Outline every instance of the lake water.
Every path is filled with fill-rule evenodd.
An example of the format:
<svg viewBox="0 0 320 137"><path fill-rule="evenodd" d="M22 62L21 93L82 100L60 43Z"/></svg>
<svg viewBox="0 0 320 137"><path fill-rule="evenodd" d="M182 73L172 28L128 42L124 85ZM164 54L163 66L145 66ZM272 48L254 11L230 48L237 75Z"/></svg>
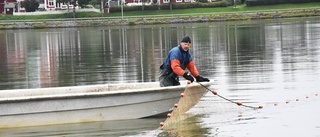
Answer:
<svg viewBox="0 0 320 137"><path fill-rule="evenodd" d="M320 75L320 17L310 18L269 20L230 22L200 23L161 25L88 28L39 29L33 30L0 30L0 89L11 89L53 87L98 84L111 83L124 83L158 81L159 68L170 49L178 45L183 35L189 35L192 39L191 52L200 74L216 82L210 89L217 91L220 95L237 102L252 106L264 106L260 111L238 106L222 99L208 92L198 104L186 114L186 119L180 121L172 131L165 131L157 130L160 122L166 118L156 118L80 124L73 124L7 129L0 130L0 136L12 137L17 136L62 136L66 137L73 136L105 136L191 136L240 137L299 136L320 137L320 85L319 81Z"/></svg>

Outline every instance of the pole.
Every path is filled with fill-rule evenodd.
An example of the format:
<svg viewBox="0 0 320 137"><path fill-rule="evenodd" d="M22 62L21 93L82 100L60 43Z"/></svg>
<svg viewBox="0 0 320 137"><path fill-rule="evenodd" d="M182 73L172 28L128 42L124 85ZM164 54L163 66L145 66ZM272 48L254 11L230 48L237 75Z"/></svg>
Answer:
<svg viewBox="0 0 320 137"><path fill-rule="evenodd" d="M122 20L123 18L123 0L121 0L121 8Z"/></svg>
<svg viewBox="0 0 320 137"><path fill-rule="evenodd" d="M105 0L101 0L101 9L102 17L104 12L103 6L104 4L103 5L104 1Z"/></svg>

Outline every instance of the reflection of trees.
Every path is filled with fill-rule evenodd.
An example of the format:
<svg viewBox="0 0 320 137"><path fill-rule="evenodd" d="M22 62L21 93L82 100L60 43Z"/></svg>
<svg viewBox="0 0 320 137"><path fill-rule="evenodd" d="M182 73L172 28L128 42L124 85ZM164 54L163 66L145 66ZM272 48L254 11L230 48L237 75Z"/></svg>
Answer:
<svg viewBox="0 0 320 137"><path fill-rule="evenodd" d="M166 30L150 28L131 29L129 28L120 28L118 29L111 29L101 30L100 32L92 31L86 31L83 33L80 32L79 37L81 39L79 53L74 55L72 54L68 55L73 62L66 63L62 68L66 67L68 70L61 74L63 76L63 80L74 79L73 83L82 84L94 83L115 83L124 82L147 81L153 81L158 79L159 67L162 60L158 58L159 55L157 51L162 50L162 46L161 43L168 43L172 39L161 41L153 36L161 36L171 34L172 32ZM74 76L66 74L66 73L74 71ZM62 55L61 60L65 59ZM68 81L65 83L72 82L72 81Z"/></svg>
<svg viewBox="0 0 320 137"><path fill-rule="evenodd" d="M46 30L31 30L3 33L0 34L0 54L1 87L22 88L76 85L107 83L158 81L159 67L165 59L169 50L179 44L181 39L185 35L189 35L192 39L191 53L201 75L204 75L210 78L217 77L222 81L234 83L257 82L267 82L274 79L271 75L275 69L291 73L300 68L304 69L304 66L300 66L296 63L301 61L301 56L306 56L308 61L317 59L315 43L318 41L309 42L319 37L317 29L312 29L312 24L303 22L296 24L283 24L279 22L269 25L258 23L251 25L231 22L233 23L207 23L176 25L110 28L78 28ZM294 80L293 76L287 75L282 78L288 80ZM20 85L15 87L11 85Z"/></svg>
<svg viewBox="0 0 320 137"><path fill-rule="evenodd" d="M281 64L276 69L283 72L283 74L278 76L277 80L281 81L290 82L298 81L300 75L295 75L297 72L297 70L308 70L312 66L317 67L317 63L312 63L319 59L318 54L314 54L317 50L316 44L312 44L315 39L316 39L317 35L316 30L312 28L312 24L306 23L305 21L301 21L298 23L291 23L287 24L283 23L279 23L279 27L274 28L274 32L276 32L280 35L281 39L279 41L279 46L277 49L282 52L278 54L279 58L277 61ZM308 74L309 73L313 73L312 69L311 71L305 71L304 73ZM300 65L303 63L305 65ZM303 75L306 76L308 75Z"/></svg>
<svg viewBox="0 0 320 137"><path fill-rule="evenodd" d="M7 50L8 52L7 46L5 33L0 33L0 83L7 83L9 78L8 70L7 63L8 65L7 59L8 61L7 54L8 56ZM10 87L7 85L1 85L0 88L1 90L2 88L5 89Z"/></svg>
<svg viewBox="0 0 320 137"><path fill-rule="evenodd" d="M27 64L34 64L36 68L40 67L39 74L32 70L27 74L40 75L42 79L28 79L34 82L40 81L41 87L52 86L82 85L85 84L110 83L145 81L158 81L159 67L165 59L169 50L179 44L181 39L185 35L190 35L193 41L193 46L191 50L199 70L204 75L215 75L210 73L214 71L217 53L223 53L227 51L233 54L234 51L231 45L235 45L234 37L235 37L232 27L226 29L222 27L217 28L213 27L209 29L206 27L182 26L184 27L157 27L135 28L126 28L104 29L99 31L87 29L82 29L78 31L73 30L43 33L37 35L38 37L27 35L31 42L24 39L22 43L28 43L34 46L27 51L24 51L41 57L40 64L37 64L37 58L27 60ZM247 48L247 44L240 45L239 50L244 46L244 50L256 46L251 45ZM248 33L245 28L243 33ZM56 84L45 84L47 83L58 83ZM231 62L234 59L230 56ZM201 71L205 69L208 71ZM226 37L220 34L224 34Z"/></svg>
<svg viewBox="0 0 320 137"><path fill-rule="evenodd" d="M265 29L263 24L254 24L249 26L247 25L244 26L240 25L231 25L227 26L228 35L227 37L230 49L229 48L229 53L230 65L233 67L230 67L230 72L234 77L230 79L232 81L236 83L250 82L254 81L257 82L261 82L266 79L259 77L250 77L238 79L238 77L252 73L257 73L257 75L267 75L264 73L268 73L267 68L269 68L265 66L264 60L266 60L265 49Z"/></svg>

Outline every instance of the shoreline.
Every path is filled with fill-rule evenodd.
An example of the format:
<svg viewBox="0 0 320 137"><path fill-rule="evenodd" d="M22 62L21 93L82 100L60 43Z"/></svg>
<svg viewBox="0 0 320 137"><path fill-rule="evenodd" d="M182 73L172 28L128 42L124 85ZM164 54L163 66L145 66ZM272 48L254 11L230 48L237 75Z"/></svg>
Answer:
<svg viewBox="0 0 320 137"><path fill-rule="evenodd" d="M5 29L35 29L58 28L93 27L119 26L144 25L167 24L185 23L206 22L219 22L230 21L253 20L276 19L282 18L309 17L320 16L320 8L316 8L314 9L303 9L283 10L271 11L273 12L268 11L268 12L264 11L231 13L217 13L197 15L180 15L176 16L174 15L170 16L156 17L124 17L124 19L118 18L105 18L97 19L95 18L83 20L79 19L74 19L53 21L49 20L41 20L21 22L0 22L0 29L4 30Z"/></svg>

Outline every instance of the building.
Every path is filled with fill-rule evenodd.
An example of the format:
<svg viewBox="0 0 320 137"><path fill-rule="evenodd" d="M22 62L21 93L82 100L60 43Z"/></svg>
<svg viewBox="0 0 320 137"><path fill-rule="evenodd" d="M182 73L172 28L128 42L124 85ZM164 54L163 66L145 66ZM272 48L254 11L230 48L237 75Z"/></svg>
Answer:
<svg viewBox="0 0 320 137"><path fill-rule="evenodd" d="M169 4L170 2L170 0L124 0L126 5L130 6L147 5L151 5L152 3L161 5L162 4ZM186 3L195 2L195 0L172 0L172 3ZM121 0L110 0L109 3L110 6L116 6L120 5L121 1L120 3Z"/></svg>
<svg viewBox="0 0 320 137"><path fill-rule="evenodd" d="M0 0L0 12L3 14L13 14L14 11L16 11L16 7L17 1L15 0Z"/></svg>
<svg viewBox="0 0 320 137"><path fill-rule="evenodd" d="M55 0L39 0L39 9L46 10L46 11L55 10L60 10L73 9L73 7L74 9L73 4L62 2L63 3L59 3ZM77 6L75 8L78 9L81 7ZM77 1L76 2L77 4Z"/></svg>
<svg viewBox="0 0 320 137"><path fill-rule="evenodd" d="M5 0L0 0L0 10L3 15L4 11Z"/></svg>
<svg viewBox="0 0 320 137"><path fill-rule="evenodd" d="M3 14L13 14L13 12L26 12L25 8L21 7L21 3L25 1L26 0L0 0L0 13ZM73 5L72 4L64 3L59 3L55 1L57 0L38 0L39 2L39 10L44 10L48 11L55 10L62 10L73 9ZM78 9L81 7L77 6L74 8Z"/></svg>
<svg viewBox="0 0 320 137"><path fill-rule="evenodd" d="M64 3L59 3L55 1L57 0L38 0L39 4L38 10L44 11L61 10L67 10L69 5L69 9L73 9L73 5L72 4ZM26 1L24 0L17 0L16 4L17 6L16 5L16 10L14 11L19 12L26 12L24 7L23 9L21 6L21 2ZM75 8L77 9L81 7L77 6ZM14 0L10 0L12 1Z"/></svg>
<svg viewBox="0 0 320 137"><path fill-rule="evenodd" d="M145 5L151 5L152 4L152 0L125 0L126 5L130 6Z"/></svg>
<svg viewBox="0 0 320 137"><path fill-rule="evenodd" d="M25 8L21 7L21 3L25 0L17 0L17 2L16 11L14 12L26 12Z"/></svg>
<svg viewBox="0 0 320 137"><path fill-rule="evenodd" d="M172 0L172 3L186 3L195 2L195 0ZM161 4L166 4L170 3L170 0L158 0L158 2L161 6Z"/></svg>

